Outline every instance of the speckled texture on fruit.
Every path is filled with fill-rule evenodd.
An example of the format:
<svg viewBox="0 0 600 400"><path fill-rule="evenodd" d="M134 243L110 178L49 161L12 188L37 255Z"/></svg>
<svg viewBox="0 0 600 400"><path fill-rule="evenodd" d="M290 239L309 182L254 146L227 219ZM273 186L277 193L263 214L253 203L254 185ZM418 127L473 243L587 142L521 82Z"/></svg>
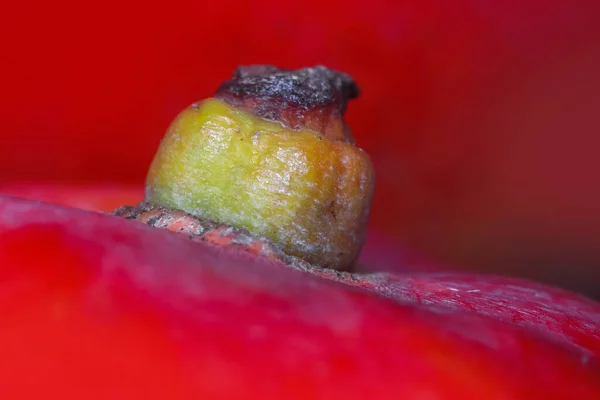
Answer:
<svg viewBox="0 0 600 400"><path fill-rule="evenodd" d="M130 220L134 220L155 228L164 229L186 235L190 240L204 242L217 246L234 247L253 255L267 258L290 265L296 265L305 264L305 262L295 257L286 255L280 248L267 238L253 234L247 230L197 217L183 211L163 206L157 206L147 203L142 203L135 206L125 206L116 210L111 214Z"/></svg>

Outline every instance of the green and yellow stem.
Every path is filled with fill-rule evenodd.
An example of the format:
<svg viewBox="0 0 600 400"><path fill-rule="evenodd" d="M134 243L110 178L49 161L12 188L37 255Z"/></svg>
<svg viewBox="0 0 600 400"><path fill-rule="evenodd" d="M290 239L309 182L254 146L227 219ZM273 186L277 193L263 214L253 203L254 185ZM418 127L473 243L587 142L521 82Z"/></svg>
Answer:
<svg viewBox="0 0 600 400"><path fill-rule="evenodd" d="M262 94L255 86L249 90L238 83L249 77L237 72L232 84L220 89L216 96L194 104L182 112L170 126L151 165L147 178L146 201L183 210L199 217L239 227L268 238L278 245L288 254L299 257L315 265L341 270L349 269L358 256L363 243L374 186L373 168L366 153L353 145L352 138L342 118L346 99L329 76L337 77L334 72L324 69L324 73L308 79L330 79L330 96L316 104L300 104L290 101L289 93L274 92L267 87ZM296 84L298 71L269 70L264 74L251 75L250 84L267 86L284 74L283 81L291 76ZM305 95L302 90L291 90Z"/></svg>

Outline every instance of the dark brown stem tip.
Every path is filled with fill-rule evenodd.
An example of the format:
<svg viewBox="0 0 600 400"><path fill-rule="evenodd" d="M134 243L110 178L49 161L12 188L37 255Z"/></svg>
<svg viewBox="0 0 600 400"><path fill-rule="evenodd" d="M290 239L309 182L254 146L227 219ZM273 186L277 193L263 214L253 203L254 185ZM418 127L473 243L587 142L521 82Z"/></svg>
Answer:
<svg viewBox="0 0 600 400"><path fill-rule="evenodd" d="M229 98L234 97L240 99L252 98L272 101L306 109L334 105L342 116L345 111L348 101L359 96L360 90L353 78L347 74L319 66L294 70L281 69L271 65L254 65L238 67L230 80L224 82L217 91L216 97Z"/></svg>

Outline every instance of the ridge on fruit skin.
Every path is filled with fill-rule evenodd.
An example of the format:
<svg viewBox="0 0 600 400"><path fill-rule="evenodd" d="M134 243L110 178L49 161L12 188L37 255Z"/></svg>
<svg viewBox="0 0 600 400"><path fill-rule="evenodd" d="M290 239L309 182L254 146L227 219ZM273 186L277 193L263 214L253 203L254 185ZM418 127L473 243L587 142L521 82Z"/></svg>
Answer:
<svg viewBox="0 0 600 400"><path fill-rule="evenodd" d="M185 235L193 241L207 242L215 245L236 247L256 256L266 257L290 265L305 262L295 257L287 255L276 245L267 238L255 235L246 230L225 224L219 224L209 220L196 217L183 211L163 206L156 206L146 203L142 203L135 206L125 206L113 211L112 214L126 219L143 223L151 227L167 230Z"/></svg>

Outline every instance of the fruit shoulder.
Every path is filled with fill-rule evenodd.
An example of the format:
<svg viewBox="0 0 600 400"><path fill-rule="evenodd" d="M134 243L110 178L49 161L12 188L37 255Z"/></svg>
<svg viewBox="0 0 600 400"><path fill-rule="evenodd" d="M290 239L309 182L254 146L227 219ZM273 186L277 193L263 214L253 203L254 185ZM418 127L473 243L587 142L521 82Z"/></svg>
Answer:
<svg viewBox="0 0 600 400"><path fill-rule="evenodd" d="M289 269L285 264L259 257L251 257L228 248L190 241L182 236L119 218L41 203L2 197L0 201L0 267L5 289L3 293L5 329L1 331L3 386L8 393L18 389L23 396L46 393L68 397L127 394L138 397L183 399L202 396L214 398L374 398L433 396L440 398L567 398L594 399L600 394L600 382L596 357L583 341L576 346L560 343L551 328L515 326L514 321L489 313L443 306L453 284L448 277L436 295L430 289L436 287L436 275L420 277L429 283L429 292L413 284L413 290L424 294L419 303L408 303L400 295L398 301ZM598 327L598 304L574 296L569 309L562 308L551 289L536 286L535 291L511 291L508 284L483 277L456 277L466 283L459 290L495 287L495 300L518 306L524 318L532 318L528 308L541 294L548 308L558 308L577 321L576 305L588 310L589 339ZM437 307L426 306L427 300L438 297ZM379 292L389 290L380 281Z"/></svg>

